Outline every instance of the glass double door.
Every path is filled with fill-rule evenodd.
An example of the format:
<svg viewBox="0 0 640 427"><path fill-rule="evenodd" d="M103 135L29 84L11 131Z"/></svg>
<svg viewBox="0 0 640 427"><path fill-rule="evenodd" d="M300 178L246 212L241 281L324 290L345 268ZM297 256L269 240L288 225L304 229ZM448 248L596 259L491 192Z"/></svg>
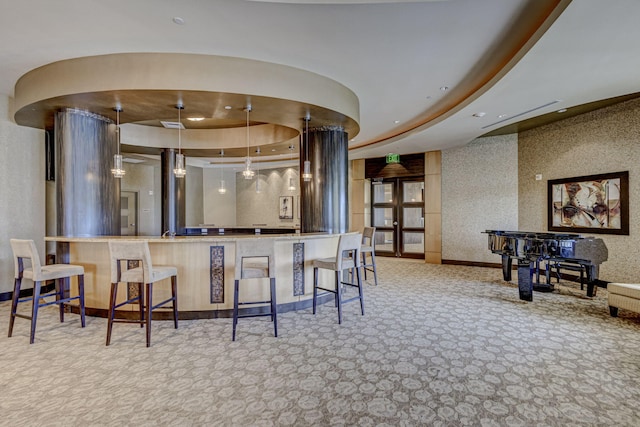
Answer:
<svg viewBox="0 0 640 427"><path fill-rule="evenodd" d="M376 227L375 248L377 255L413 258L424 258L424 180L420 178L386 178L382 181L372 182L371 187L372 219L371 223Z"/></svg>

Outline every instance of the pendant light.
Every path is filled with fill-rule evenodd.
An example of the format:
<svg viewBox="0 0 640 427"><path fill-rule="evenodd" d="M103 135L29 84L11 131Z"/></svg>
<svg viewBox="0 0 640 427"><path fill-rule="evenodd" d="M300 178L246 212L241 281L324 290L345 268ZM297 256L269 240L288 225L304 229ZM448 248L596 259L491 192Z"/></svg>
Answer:
<svg viewBox="0 0 640 427"><path fill-rule="evenodd" d="M259 163L260 162L256 161L256 184L255 189L256 193L261 193L260 178L260 174ZM257 147L256 152L258 159L261 152L260 147Z"/></svg>
<svg viewBox="0 0 640 427"><path fill-rule="evenodd" d="M225 182L223 176L223 163L222 159L224 155L224 150L221 150L220 155L221 160L220 167L220 185L218 189L218 193L220 194L224 194L228 191L227 190L225 186Z"/></svg>
<svg viewBox="0 0 640 427"><path fill-rule="evenodd" d="M289 178L289 183L288 190L290 191L294 191L296 190L295 179L292 177ZM293 164L293 153L294 147L292 143L289 147L290 153L290 160ZM295 173L292 168L293 173Z"/></svg>
<svg viewBox="0 0 640 427"><path fill-rule="evenodd" d="M310 162L308 159L309 137L308 132L308 125L310 120L310 116L311 115L307 114L304 119L306 127L305 134L306 141L305 146L305 159L303 163L303 170L302 177L304 181L311 181L312 177L310 166Z"/></svg>
<svg viewBox="0 0 640 427"><path fill-rule="evenodd" d="M249 118L249 113L251 112L252 108L250 104L248 104L245 110L246 112L246 132L247 152L247 156L245 160L245 168L242 173L245 179L251 180L256 173L251 169L250 146L249 123L250 123Z"/></svg>
<svg viewBox="0 0 640 427"><path fill-rule="evenodd" d="M116 111L116 134L117 154L114 155L113 167L111 170L111 172L115 178L121 178L125 175L125 171L122 164L122 156L120 153L120 144L121 146L120 137L120 121L119 116L122 109L119 105L113 109Z"/></svg>
<svg viewBox="0 0 640 427"><path fill-rule="evenodd" d="M183 126L181 122L181 110L185 108L182 103L177 104L175 108L178 109L178 152L176 155L175 162L174 175L178 178L183 178L186 174L185 164L184 160L184 156L181 152L181 129Z"/></svg>

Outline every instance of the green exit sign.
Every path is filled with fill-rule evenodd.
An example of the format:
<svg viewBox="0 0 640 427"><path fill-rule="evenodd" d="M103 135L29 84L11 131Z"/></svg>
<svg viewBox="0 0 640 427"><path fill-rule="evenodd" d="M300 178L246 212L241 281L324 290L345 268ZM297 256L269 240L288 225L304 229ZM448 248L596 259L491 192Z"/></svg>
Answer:
<svg viewBox="0 0 640 427"><path fill-rule="evenodd" d="M386 162L387 164L396 163L400 163L400 155L398 154L389 153L386 157Z"/></svg>

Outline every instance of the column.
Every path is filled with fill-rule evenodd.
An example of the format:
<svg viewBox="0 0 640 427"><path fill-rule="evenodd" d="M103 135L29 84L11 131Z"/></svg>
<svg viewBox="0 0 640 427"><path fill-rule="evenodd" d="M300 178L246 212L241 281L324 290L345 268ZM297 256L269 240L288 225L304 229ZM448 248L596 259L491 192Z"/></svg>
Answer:
<svg viewBox="0 0 640 427"><path fill-rule="evenodd" d="M186 204L185 195L185 187L186 177L178 178L174 175L176 149L168 148L162 151L161 156L162 190L162 214L161 231L170 235L180 235L184 233L185 225L185 208Z"/></svg>
<svg viewBox="0 0 640 427"><path fill-rule="evenodd" d="M308 135L304 134L301 143L300 168L302 172L304 161L308 159L311 164L312 179L308 181L301 180L301 233L312 232L344 233L349 231L348 206L348 135L341 126L324 126L309 129Z"/></svg>
<svg viewBox="0 0 640 427"><path fill-rule="evenodd" d="M113 177L110 170L113 157L117 150L115 132L115 127L110 119L83 110L67 109L55 114L56 190L57 232L58 236L81 236L120 235L120 180Z"/></svg>

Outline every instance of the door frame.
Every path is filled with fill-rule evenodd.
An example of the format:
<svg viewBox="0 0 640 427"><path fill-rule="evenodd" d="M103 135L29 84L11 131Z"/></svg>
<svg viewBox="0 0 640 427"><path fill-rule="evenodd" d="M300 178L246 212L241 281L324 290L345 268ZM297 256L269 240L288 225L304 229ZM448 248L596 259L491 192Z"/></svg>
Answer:
<svg viewBox="0 0 640 427"><path fill-rule="evenodd" d="M129 191L121 190L120 197L121 199L128 195L132 195L134 202L134 234L131 236L138 236L139 228L139 191ZM122 203L121 205L121 219L122 217ZM123 227L124 228L121 223L121 231ZM129 226L127 221L127 223L127 229ZM122 231L120 233L122 236Z"/></svg>
<svg viewBox="0 0 640 427"><path fill-rule="evenodd" d="M425 195L424 192L424 176L413 176L411 177L398 177L380 178L371 181L370 186L371 214L371 224L376 227L376 234L379 232L392 232L394 236L393 241L393 251L387 251L376 249L376 255L395 257L423 259L425 255L424 248L422 252L404 252L404 231L415 232L422 232L423 236L423 244L425 231L424 220ZM414 203L403 203L403 183L408 181L419 182L423 182L423 188L422 201ZM422 228L410 227L404 227L404 208L408 206L411 207L419 207L422 209L423 224ZM390 182L393 186L393 197L392 202L375 202L374 193L374 187L381 184L389 184ZM384 226L378 226L374 221L375 208L393 208L392 226L388 227Z"/></svg>

